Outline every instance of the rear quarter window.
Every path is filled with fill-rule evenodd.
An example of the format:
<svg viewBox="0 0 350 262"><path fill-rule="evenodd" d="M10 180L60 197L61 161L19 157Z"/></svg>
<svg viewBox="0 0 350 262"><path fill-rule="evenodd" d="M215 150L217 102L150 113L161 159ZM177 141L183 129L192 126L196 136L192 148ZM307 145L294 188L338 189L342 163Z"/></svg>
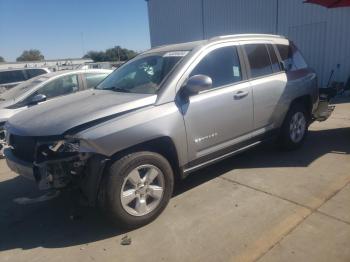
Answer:
<svg viewBox="0 0 350 262"><path fill-rule="evenodd" d="M307 68L308 66L306 62L301 53L293 43L290 43L290 45L276 45L277 48L279 52L281 58L284 63L285 66L287 71L294 71L300 69Z"/></svg>
<svg viewBox="0 0 350 262"><path fill-rule="evenodd" d="M35 77L39 75L41 75L47 73L45 70L41 69L28 69L27 68L26 73L28 77L28 79L31 78Z"/></svg>

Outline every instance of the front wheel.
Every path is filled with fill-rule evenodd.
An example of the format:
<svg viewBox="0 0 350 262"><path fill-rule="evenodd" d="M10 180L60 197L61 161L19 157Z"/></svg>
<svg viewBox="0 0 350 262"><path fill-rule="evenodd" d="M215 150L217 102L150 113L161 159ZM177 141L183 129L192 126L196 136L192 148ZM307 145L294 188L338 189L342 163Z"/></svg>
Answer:
<svg viewBox="0 0 350 262"><path fill-rule="evenodd" d="M281 131L279 140L280 144L284 149L291 150L299 148L303 143L308 132L309 119L306 108L301 104L294 104L290 109L283 123Z"/></svg>
<svg viewBox="0 0 350 262"><path fill-rule="evenodd" d="M163 211L172 195L174 180L173 171L168 161L162 155L152 152L137 152L125 156L113 163L109 169L108 176L105 185L105 202L105 210L117 225L128 228L135 228L147 224L153 220Z"/></svg>

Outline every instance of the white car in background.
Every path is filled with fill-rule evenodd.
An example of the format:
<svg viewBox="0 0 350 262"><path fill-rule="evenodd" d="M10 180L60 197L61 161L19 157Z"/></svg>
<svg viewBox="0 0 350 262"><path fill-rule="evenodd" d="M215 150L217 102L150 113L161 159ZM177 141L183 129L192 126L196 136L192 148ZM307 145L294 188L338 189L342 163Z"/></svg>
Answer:
<svg viewBox="0 0 350 262"><path fill-rule="evenodd" d="M100 82L110 74L114 70L98 69L88 69L86 70L81 70L59 71L38 76L24 82L1 94L0 95L0 149L1 151L4 143L5 135L3 131L3 126L8 119L17 113L50 99L52 99L88 89L96 87Z"/></svg>
<svg viewBox="0 0 350 262"><path fill-rule="evenodd" d="M17 85L34 77L52 72L49 69L45 68L18 68L16 69L10 69L0 70L0 93L1 93Z"/></svg>

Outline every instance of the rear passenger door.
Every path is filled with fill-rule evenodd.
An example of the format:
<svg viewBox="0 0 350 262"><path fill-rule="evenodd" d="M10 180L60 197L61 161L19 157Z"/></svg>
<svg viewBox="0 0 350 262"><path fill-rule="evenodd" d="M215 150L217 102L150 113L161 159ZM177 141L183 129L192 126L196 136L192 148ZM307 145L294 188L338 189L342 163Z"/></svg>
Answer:
<svg viewBox="0 0 350 262"><path fill-rule="evenodd" d="M285 91L287 80L285 72L281 69L279 61L276 55L276 47L269 42L248 42L241 42L245 52L249 77L253 92L254 116L254 124L255 136L277 128L280 124L280 114L284 111L283 104L283 96Z"/></svg>

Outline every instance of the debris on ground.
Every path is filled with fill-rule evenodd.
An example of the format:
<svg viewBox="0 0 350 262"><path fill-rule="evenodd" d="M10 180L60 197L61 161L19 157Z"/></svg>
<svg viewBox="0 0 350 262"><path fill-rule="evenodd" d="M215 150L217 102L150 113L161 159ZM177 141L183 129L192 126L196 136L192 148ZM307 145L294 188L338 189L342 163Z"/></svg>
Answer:
<svg viewBox="0 0 350 262"><path fill-rule="evenodd" d="M132 241L131 239L132 238L127 235L126 235L122 237L121 241L121 245L130 245Z"/></svg>

